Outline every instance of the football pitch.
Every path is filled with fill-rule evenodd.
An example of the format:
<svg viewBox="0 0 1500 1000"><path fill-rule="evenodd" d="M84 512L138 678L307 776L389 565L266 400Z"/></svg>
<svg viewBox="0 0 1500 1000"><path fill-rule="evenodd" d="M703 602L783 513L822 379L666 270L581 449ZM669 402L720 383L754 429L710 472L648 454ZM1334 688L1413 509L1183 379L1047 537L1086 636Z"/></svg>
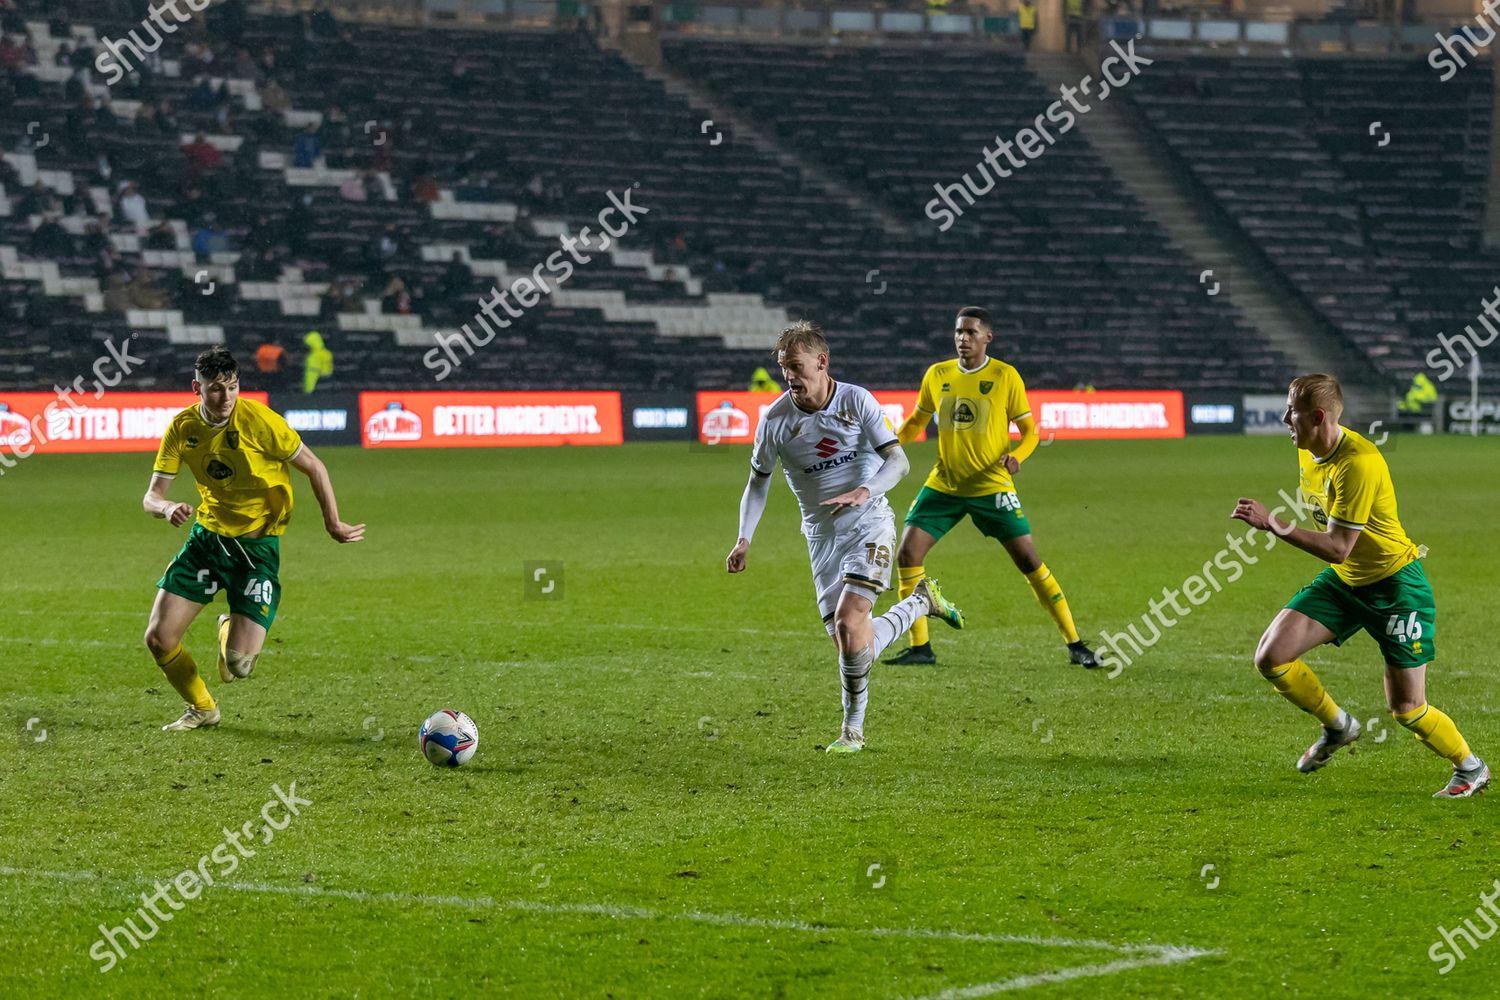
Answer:
<svg viewBox="0 0 1500 1000"><path fill-rule="evenodd" d="M1313 776L1292 767L1318 726L1275 694L1250 663L1261 630L1320 564L1280 543L1115 676L1070 666L1056 631L1000 548L964 524L926 562L970 621L960 634L933 623L939 666L874 668L864 754L823 754L841 721L836 657L818 619L793 497L778 480L743 576L725 574L749 450L680 446L396 452L323 449L346 521L369 523L366 542L340 547L323 533L310 487L297 475L298 509L283 545L281 613L253 679L225 687L214 672L212 613L201 614L187 641L224 712L217 730L162 734L182 705L140 642L157 578L186 535L140 512L150 456L33 457L0 478L5 557L0 606L0 687L9 734L0 771L0 992L19 997L187 995L972 998L1013 991L1041 997L1491 996L1500 947L1478 942L1447 974L1429 952L1492 892L1494 801L1434 801L1450 771L1385 712L1376 646L1366 636L1307 657L1339 702L1373 726L1356 748ZM1225 548L1235 498L1296 491L1295 451L1285 437L1058 444L1040 450L1017 479L1040 553L1061 581L1085 639L1125 629ZM1483 756L1500 757L1493 679L1495 442L1405 437L1386 444L1407 531L1425 546L1440 614L1429 692ZM444 706L467 711L481 731L477 757L458 771L432 768L415 749L421 719ZM147 941L99 944L107 930L150 917L143 892L167 915ZM931 444L911 447L914 471L890 498L903 511L934 457ZM186 476L171 496L197 503Z"/></svg>

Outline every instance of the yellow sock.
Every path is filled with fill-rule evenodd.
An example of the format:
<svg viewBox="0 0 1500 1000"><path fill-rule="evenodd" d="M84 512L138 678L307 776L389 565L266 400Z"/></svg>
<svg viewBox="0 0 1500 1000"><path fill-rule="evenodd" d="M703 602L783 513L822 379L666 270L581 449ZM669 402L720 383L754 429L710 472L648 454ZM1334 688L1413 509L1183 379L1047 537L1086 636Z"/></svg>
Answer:
<svg viewBox="0 0 1500 1000"><path fill-rule="evenodd" d="M185 647L179 644L175 650L157 661L168 680L185 701L202 710L209 710L215 708L216 704L198 673L195 661Z"/></svg>
<svg viewBox="0 0 1500 1000"><path fill-rule="evenodd" d="M1064 596L1060 585L1044 563L1035 570L1025 575L1040 603L1054 621L1066 642L1071 644L1080 640L1067 602Z"/></svg>
<svg viewBox="0 0 1500 1000"><path fill-rule="evenodd" d="M1393 713L1396 720L1404 727L1413 732L1416 739L1458 767L1471 755L1470 747L1450 717L1440 710L1428 704L1424 704L1408 713Z"/></svg>
<svg viewBox="0 0 1500 1000"><path fill-rule="evenodd" d="M1282 696L1302 710L1313 715L1326 727L1333 728L1338 724L1342 713L1316 674L1302 661L1298 659L1262 674Z"/></svg>
<svg viewBox="0 0 1500 1000"><path fill-rule="evenodd" d="M904 599L910 596L918 583L925 574L925 569L922 565L912 567L898 567L899 581L898 598ZM911 646L923 646L929 644L929 624L926 616L918 616L908 633Z"/></svg>

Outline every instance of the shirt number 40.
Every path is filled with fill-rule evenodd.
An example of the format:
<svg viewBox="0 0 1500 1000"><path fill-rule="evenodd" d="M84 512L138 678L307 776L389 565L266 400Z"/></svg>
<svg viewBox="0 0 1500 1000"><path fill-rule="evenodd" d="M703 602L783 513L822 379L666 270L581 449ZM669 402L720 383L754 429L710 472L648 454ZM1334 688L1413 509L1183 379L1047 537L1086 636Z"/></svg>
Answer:
<svg viewBox="0 0 1500 1000"><path fill-rule="evenodd" d="M244 591L244 595L257 603L270 604L274 593L272 582L268 580L260 580L252 579L247 584Z"/></svg>
<svg viewBox="0 0 1500 1000"><path fill-rule="evenodd" d="M1408 616L1394 615L1390 616L1385 632L1389 636L1395 637L1398 642L1404 643L1410 640L1419 640L1423 634L1423 627L1417 616L1417 612L1411 612Z"/></svg>

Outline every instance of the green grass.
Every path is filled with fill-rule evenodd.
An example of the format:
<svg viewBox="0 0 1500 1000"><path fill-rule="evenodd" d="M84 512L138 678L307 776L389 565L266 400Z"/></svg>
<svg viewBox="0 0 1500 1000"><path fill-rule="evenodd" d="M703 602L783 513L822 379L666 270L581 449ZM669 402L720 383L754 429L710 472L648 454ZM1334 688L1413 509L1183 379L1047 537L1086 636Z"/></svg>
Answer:
<svg viewBox="0 0 1500 1000"><path fill-rule="evenodd" d="M150 466L145 456L32 458L0 479L6 557L0 585L0 700L13 736L0 742L0 972L9 995L386 995L914 997L1162 954L1137 945L1183 946L1212 954L1034 987L1043 996L1478 996L1490 993L1500 942L1480 949L1445 977L1427 956L1438 928L1470 918L1492 879L1493 802L1434 802L1448 769L1384 715L1376 647L1364 637L1309 658L1340 701L1378 729L1314 777L1292 770L1316 725L1274 695L1249 663L1257 635L1318 564L1280 546L1115 679L1068 666L1056 633L998 547L962 526L933 552L928 566L970 618L961 635L935 626L940 667L875 669L865 754L834 758L819 752L840 721L835 659L815 614L805 551L788 491L779 483L744 576L725 575L746 451L646 445L617 449L326 453L347 519L369 522L367 542L340 547L323 535L309 488L284 544L283 611L253 680L227 688L210 679L225 714L218 731L161 734L181 706L140 643L157 576L184 536L138 510ZM1085 635L1123 628L1221 549L1235 497L1295 488L1294 454L1285 439L1055 445L1041 452L1019 479L1040 551L1061 579ZM1492 694L1493 502L1500 488L1492 442L1404 438L1390 454L1408 530L1433 550L1427 565L1440 601L1439 650L1429 689L1482 754L1500 740ZM100 930L133 915L142 889L192 866L292 781L312 806L105 975L88 953ZM458 772L429 767L414 746L420 720L445 705L467 710L482 731L477 758ZM526 599L523 563L561 562L561 600ZM212 675L211 615L192 629L189 646ZM891 498L903 509L922 478L914 474Z"/></svg>

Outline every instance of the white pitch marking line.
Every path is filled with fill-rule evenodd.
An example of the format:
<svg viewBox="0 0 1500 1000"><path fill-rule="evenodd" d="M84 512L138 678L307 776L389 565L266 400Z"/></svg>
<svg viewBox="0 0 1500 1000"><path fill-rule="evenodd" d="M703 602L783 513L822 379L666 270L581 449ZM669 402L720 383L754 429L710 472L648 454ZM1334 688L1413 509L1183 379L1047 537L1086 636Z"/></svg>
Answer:
<svg viewBox="0 0 1500 1000"><path fill-rule="evenodd" d="M731 913L665 912L645 908L601 903L546 903L525 899L497 900L487 896L471 897L339 889L310 885L283 885L247 882L218 882L214 887L243 893L291 895L478 909L498 909L555 915L593 915L619 920L670 920L736 927L749 927L810 933L841 933L869 936L1102 950L1129 956L1111 962L1032 974L1006 980L947 990L921 1000L967 1000L1048 983L1117 973L1141 967L1175 964L1219 953L1215 950L1146 944L1122 945L1100 940L975 932L923 928L843 927L792 920L754 917ZM0 875L67 881L93 881L105 884L143 884L104 877L89 871L53 871L0 866Z"/></svg>
<svg viewBox="0 0 1500 1000"><path fill-rule="evenodd" d="M1108 975L1145 967L1171 965L1219 953L1214 950L1162 946L1155 955L1138 958L1123 958L1110 962L1024 975L1005 980L950 989L924 997L919 1000L973 1000L1003 992L1020 990L1046 984Z"/></svg>

